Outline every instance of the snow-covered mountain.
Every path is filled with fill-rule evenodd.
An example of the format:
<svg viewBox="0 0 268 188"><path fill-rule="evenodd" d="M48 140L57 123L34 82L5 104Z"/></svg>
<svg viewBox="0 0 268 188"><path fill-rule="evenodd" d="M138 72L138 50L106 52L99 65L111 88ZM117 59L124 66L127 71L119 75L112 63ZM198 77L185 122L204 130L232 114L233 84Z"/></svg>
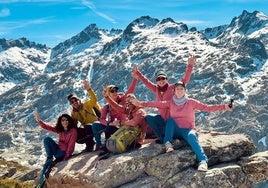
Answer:
<svg viewBox="0 0 268 188"><path fill-rule="evenodd" d="M184 74L188 57L194 54L198 57L191 80L187 86L189 96L206 103L228 103L231 97L235 99L234 112L206 113L197 113L196 122L198 128L230 133L244 133L250 135L259 151L267 150L268 98L267 92L268 70L267 52L268 48L268 16L261 12L256 11L252 13L243 10L241 15L233 18L229 25L217 26L200 31L195 28L189 28L183 23L177 23L170 18L160 20L146 16L141 17L133 21L123 30L104 30L99 28L94 24L90 25L78 34L50 49L43 45L36 44L23 39L8 41L4 39L0 39L0 75L1 79L0 86L1 90L0 103L0 137L2 141L0 147L3 151L3 155L11 157L7 152L27 153L31 156L38 157L42 151L41 141L46 132L40 130L34 120L32 112L36 109L40 112L41 118L49 122L54 123L58 115L64 112L70 112L70 107L66 98L69 93L75 92L83 98L87 97L82 87L82 80L89 79L99 98L100 102L104 103L101 93L102 86L109 84L117 84L121 91L125 91L132 78L131 74L134 64L138 64L140 71L154 82L154 74L159 67L166 69L170 83L174 83ZM141 100L154 100L154 95L139 82L135 92L136 96ZM26 162L33 164L34 157ZM21 158L26 157L23 153Z"/></svg>

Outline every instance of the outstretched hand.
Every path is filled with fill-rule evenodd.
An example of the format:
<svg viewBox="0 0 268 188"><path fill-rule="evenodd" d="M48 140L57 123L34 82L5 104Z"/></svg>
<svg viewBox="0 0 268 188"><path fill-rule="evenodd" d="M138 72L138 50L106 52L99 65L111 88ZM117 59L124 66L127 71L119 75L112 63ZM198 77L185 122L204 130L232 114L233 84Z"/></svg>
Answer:
<svg viewBox="0 0 268 188"><path fill-rule="evenodd" d="M109 93L108 88L107 90L107 86L103 86L102 94L104 97L108 97Z"/></svg>
<svg viewBox="0 0 268 188"><path fill-rule="evenodd" d="M140 101L135 98L130 98L132 99L129 99L131 103L135 106L141 106L141 105Z"/></svg>
<svg viewBox="0 0 268 188"><path fill-rule="evenodd" d="M192 57L188 58L188 65L193 65L194 66L196 61L196 57L194 56L190 56Z"/></svg>
<svg viewBox="0 0 268 188"><path fill-rule="evenodd" d="M132 76L136 79L138 79L138 73L137 75L138 69L138 67L135 63L134 68L132 72Z"/></svg>
<svg viewBox="0 0 268 188"><path fill-rule="evenodd" d="M37 122L39 122L41 120L37 111L33 111L35 112L33 114L36 121Z"/></svg>
<svg viewBox="0 0 268 188"><path fill-rule="evenodd" d="M91 88L89 81L85 80L83 81L84 89L87 90Z"/></svg>
<svg viewBox="0 0 268 188"><path fill-rule="evenodd" d="M233 109L233 107L230 107L229 104L226 104L225 106L225 110L230 111L234 110Z"/></svg>

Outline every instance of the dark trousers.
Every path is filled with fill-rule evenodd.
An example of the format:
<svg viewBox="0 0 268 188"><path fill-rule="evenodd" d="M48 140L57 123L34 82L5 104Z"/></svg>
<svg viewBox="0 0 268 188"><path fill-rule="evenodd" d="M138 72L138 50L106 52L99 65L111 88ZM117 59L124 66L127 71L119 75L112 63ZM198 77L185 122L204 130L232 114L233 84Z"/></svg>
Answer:
<svg viewBox="0 0 268 188"><path fill-rule="evenodd" d="M111 137L112 134L118 130L118 128L114 126L106 126L102 124L99 122L94 122L92 125L93 134L95 138L96 144L96 146L100 147L102 145L101 140L101 135L103 131L105 134L105 138L106 140Z"/></svg>
<svg viewBox="0 0 268 188"><path fill-rule="evenodd" d="M93 139L93 135L92 126L90 125L85 125L84 128L77 128L77 140L76 142L80 144L86 144L86 150L89 151L93 151L93 150L95 143Z"/></svg>

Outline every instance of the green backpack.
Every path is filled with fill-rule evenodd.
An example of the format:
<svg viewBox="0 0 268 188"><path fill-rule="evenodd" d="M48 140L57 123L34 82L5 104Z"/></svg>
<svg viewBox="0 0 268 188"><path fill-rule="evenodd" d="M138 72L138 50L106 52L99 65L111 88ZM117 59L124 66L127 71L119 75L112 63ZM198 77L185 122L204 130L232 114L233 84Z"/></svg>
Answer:
<svg viewBox="0 0 268 188"><path fill-rule="evenodd" d="M122 153L128 150L131 145L135 144L139 138L141 133L141 130L139 126L121 126L106 142L106 147L110 152L117 153Z"/></svg>

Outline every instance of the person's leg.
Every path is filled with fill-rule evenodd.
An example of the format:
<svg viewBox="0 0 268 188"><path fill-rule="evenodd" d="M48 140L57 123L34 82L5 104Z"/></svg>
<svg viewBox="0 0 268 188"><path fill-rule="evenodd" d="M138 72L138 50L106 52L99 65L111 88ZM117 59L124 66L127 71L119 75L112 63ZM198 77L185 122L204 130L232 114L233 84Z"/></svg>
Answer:
<svg viewBox="0 0 268 188"><path fill-rule="evenodd" d="M45 137L44 141L44 145L47 156L47 158L53 158L53 157L58 151L58 146L56 142L51 138L49 137Z"/></svg>
<svg viewBox="0 0 268 188"><path fill-rule="evenodd" d="M90 125L86 125L85 127L86 139L86 143L85 141L86 145L86 151L93 151L93 150L95 143L93 139L93 135L92 126Z"/></svg>
<svg viewBox="0 0 268 188"><path fill-rule="evenodd" d="M191 129L183 129L182 132L183 132L182 136L185 141L186 139L186 141L191 147L193 151L196 155L197 156L197 160L198 162L205 161L206 161L207 163L208 159L203 149L198 140L198 138L195 130Z"/></svg>
<svg viewBox="0 0 268 188"><path fill-rule="evenodd" d="M165 130L165 135L163 141L164 143L168 142L173 143L174 133L175 129L178 127L176 123L173 118L169 118L168 120L167 118Z"/></svg>
<svg viewBox="0 0 268 188"><path fill-rule="evenodd" d="M105 130L104 129L105 134L105 138L106 140L110 138L112 134L113 134L119 129L117 127L113 126L107 126Z"/></svg>
<svg viewBox="0 0 268 188"><path fill-rule="evenodd" d="M58 149L58 145L56 143L53 139L49 137L45 137L44 142L44 146L47 156L47 158L45 164L44 163L43 168L41 172L39 182L42 181L43 178L45 178L45 174L49 167L52 165L53 161L53 157L56 152L57 154Z"/></svg>
<svg viewBox="0 0 268 188"><path fill-rule="evenodd" d="M166 124L163 118L159 115L147 115L145 118L145 119L148 124L153 130L160 141L162 144L163 142L163 141L165 134L165 124Z"/></svg>
<svg viewBox="0 0 268 188"><path fill-rule="evenodd" d="M96 148L97 146L100 147L102 145L101 140L101 133L105 130L107 126L104 125L98 122L96 122L92 124L92 129L93 133L96 143Z"/></svg>

